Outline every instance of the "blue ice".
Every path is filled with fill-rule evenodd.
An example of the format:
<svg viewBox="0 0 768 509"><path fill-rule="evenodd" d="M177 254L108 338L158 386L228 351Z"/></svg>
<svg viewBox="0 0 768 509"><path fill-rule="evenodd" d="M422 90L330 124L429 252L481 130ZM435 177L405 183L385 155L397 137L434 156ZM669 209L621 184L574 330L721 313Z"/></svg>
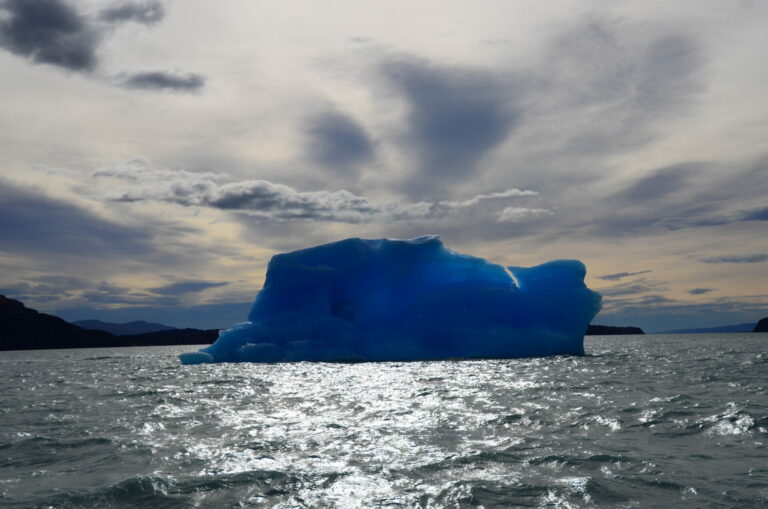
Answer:
<svg viewBox="0 0 768 509"><path fill-rule="evenodd" d="M479 258L447 250L436 235L404 240L354 238L273 256L269 264L264 286L256 298L247 320L221 332L213 344L197 352L180 354L182 364L217 362L354 361L393 361L459 358L510 358L564 354L583 355L583 334L602 304L600 295L584 286L585 266L578 260L557 260L529 268L500 266Z"/></svg>

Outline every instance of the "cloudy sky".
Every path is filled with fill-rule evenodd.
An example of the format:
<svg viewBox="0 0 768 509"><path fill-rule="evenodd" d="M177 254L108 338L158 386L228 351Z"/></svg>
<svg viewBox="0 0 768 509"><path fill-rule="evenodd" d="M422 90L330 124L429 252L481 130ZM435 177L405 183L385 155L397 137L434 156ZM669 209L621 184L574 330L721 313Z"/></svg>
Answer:
<svg viewBox="0 0 768 509"><path fill-rule="evenodd" d="M244 319L272 254L352 236L405 238L438 233L449 248L509 265L531 265L558 258L580 258L588 267L588 285L604 294L605 306L595 323L638 325L650 331L757 321L768 313L768 5L760 1L388 1L130 1L0 0L0 292L67 319L154 320L177 326L224 327Z"/></svg>

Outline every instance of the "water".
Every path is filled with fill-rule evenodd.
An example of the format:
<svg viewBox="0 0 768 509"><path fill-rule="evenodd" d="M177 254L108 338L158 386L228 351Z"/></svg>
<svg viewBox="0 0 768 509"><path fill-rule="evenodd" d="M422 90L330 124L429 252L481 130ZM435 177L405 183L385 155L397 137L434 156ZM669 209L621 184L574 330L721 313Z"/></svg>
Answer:
<svg viewBox="0 0 768 509"><path fill-rule="evenodd" d="M511 360L341 364L223 364L180 366L175 356L191 347L176 347L0 352L0 507L217 507L334 508L357 507L766 507L768 501L768 335L761 334L587 337L588 356Z"/></svg>

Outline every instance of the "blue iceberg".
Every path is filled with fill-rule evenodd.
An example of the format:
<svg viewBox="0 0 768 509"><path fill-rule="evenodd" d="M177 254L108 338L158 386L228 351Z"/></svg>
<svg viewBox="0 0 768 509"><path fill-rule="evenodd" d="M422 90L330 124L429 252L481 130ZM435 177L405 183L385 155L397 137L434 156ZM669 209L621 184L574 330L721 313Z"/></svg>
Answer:
<svg viewBox="0 0 768 509"><path fill-rule="evenodd" d="M393 361L461 358L511 358L562 354L583 355L584 331L600 308L601 296L584 285L585 265L578 260L558 260L528 268L499 266L483 259L447 250L436 235L406 240L354 238L274 256L269 263L265 284L256 299L246 321L221 332L213 344L197 352L180 354L182 364L217 362L348 361Z"/></svg>

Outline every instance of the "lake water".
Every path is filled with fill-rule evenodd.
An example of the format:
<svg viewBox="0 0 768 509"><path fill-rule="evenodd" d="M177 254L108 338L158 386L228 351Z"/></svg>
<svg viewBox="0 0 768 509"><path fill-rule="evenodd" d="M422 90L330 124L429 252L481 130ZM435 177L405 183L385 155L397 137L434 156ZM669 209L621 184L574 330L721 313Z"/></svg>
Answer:
<svg viewBox="0 0 768 509"><path fill-rule="evenodd" d="M768 334L713 334L586 337L587 356L505 360L338 364L229 364L181 366L175 355L198 347L168 347L0 352L0 507L260 507L293 508L399 507L416 508L471 507L768 507Z"/></svg>

